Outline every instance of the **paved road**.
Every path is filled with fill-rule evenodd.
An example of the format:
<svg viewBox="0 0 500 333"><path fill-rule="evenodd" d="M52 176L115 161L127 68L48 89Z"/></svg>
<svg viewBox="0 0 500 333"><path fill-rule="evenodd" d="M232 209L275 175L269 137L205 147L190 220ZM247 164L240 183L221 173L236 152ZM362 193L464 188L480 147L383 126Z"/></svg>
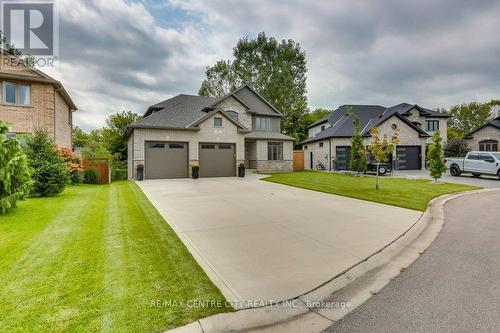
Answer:
<svg viewBox="0 0 500 333"><path fill-rule="evenodd" d="M251 301L281 300L297 296L316 287L377 251L400 235L420 217L421 212L276 184L259 180L262 176L250 173L246 178L231 177L221 178L149 180L138 183L155 206L183 240L189 244L188 248L228 299L236 301L248 301L234 306L239 307L252 306Z"/></svg>
<svg viewBox="0 0 500 333"><path fill-rule="evenodd" d="M422 256L407 269L378 293L357 309L329 328L326 332L488 332L500 332L500 191L455 199L449 202L445 209L446 216L444 228L438 237Z"/></svg>

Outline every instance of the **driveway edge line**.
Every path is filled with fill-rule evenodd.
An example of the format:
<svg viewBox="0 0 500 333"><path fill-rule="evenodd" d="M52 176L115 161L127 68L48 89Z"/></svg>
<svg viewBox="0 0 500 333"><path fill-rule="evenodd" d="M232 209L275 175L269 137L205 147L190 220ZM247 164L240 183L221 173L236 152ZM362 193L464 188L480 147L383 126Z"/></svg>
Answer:
<svg viewBox="0 0 500 333"><path fill-rule="evenodd" d="M230 313L222 313L201 319L197 321L196 328L193 332L193 323L167 331L171 333L194 332L248 332L257 331L288 332L296 326L301 328L301 331L320 332L355 309L379 291L418 258L431 244L438 235L444 225L444 207L448 201L464 196L493 191L499 191L499 189L480 189L439 196L430 201L427 208L416 222L400 235L380 249L351 267L310 291L296 297L267 306L241 309ZM350 305L344 308L334 307L330 305L342 303Z"/></svg>

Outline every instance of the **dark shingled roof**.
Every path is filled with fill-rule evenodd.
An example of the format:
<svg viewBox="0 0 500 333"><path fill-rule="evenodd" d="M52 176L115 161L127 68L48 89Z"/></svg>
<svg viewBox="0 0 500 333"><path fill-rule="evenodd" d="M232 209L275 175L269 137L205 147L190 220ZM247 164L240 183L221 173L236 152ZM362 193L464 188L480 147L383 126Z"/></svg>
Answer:
<svg viewBox="0 0 500 333"><path fill-rule="evenodd" d="M307 143L322 140L329 138L343 138L352 137L354 131L352 119L354 115L359 116L361 131L364 136L369 136L369 130L373 127L380 125L392 116L396 117L418 132L419 136L426 137L430 136L423 130L416 126L402 115L406 113L411 109L416 108L427 114L429 110L421 108L415 105L411 105L406 103L404 103L388 108L377 105L344 105L329 114L327 121L331 126L317 134L317 135L302 142ZM322 122L317 121L318 125ZM352 113L349 112L352 107Z"/></svg>
<svg viewBox="0 0 500 333"><path fill-rule="evenodd" d="M139 120L130 126L132 128L149 127L184 128L207 114L201 109L212 103L215 99L210 97L190 95L181 94L174 97L156 104L149 107L143 118Z"/></svg>
<svg viewBox="0 0 500 333"><path fill-rule="evenodd" d="M263 114L267 116L282 117L283 115L279 112L261 96L248 85L245 85L240 88L218 99L209 97L202 96L181 94L174 97L153 105L149 107L143 117L139 120L127 127L126 136L129 136L134 128L152 128L198 130L197 125L215 113L221 113L244 132L249 130L218 107L217 104L229 97L233 97L246 107L248 111L253 114Z"/></svg>
<svg viewBox="0 0 500 333"><path fill-rule="evenodd" d="M466 135L465 138L470 139L474 133L487 126L492 126L498 129L500 129L500 116L489 121L484 125L474 130Z"/></svg>

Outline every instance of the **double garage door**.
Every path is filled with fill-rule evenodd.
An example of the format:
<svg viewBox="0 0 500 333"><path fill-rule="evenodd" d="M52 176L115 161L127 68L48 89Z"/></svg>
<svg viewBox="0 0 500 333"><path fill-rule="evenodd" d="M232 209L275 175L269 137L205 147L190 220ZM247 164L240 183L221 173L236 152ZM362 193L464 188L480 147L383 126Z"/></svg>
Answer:
<svg viewBox="0 0 500 333"><path fill-rule="evenodd" d="M396 156L398 157L399 165L400 170L421 170L421 146L396 146ZM350 146L336 146L336 170L348 170L351 156L351 151Z"/></svg>
<svg viewBox="0 0 500 333"><path fill-rule="evenodd" d="M145 179L185 178L189 176L189 144L186 142L177 142L147 141L145 147ZM235 176L236 172L235 151L235 144L207 143L201 143L199 146L200 177L220 177Z"/></svg>

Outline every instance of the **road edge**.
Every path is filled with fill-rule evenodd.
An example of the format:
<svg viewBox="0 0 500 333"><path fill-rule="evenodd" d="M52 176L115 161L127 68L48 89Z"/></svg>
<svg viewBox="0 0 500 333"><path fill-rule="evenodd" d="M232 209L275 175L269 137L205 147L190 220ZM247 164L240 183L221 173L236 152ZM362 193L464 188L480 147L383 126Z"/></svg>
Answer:
<svg viewBox="0 0 500 333"><path fill-rule="evenodd" d="M499 189L481 189L443 195L435 198L430 201L426 210L416 222L402 234L390 242L381 249L337 276L308 292L291 299L280 302L271 306L241 309L234 312L217 314L196 321L184 326L165 331L169 333L198 332L202 333L219 332L321 332L354 310L374 295L416 260L432 243L442 229L444 222L444 207L448 201L464 196L494 191ZM335 305L341 304L346 305L347 300L350 306L339 307Z"/></svg>

